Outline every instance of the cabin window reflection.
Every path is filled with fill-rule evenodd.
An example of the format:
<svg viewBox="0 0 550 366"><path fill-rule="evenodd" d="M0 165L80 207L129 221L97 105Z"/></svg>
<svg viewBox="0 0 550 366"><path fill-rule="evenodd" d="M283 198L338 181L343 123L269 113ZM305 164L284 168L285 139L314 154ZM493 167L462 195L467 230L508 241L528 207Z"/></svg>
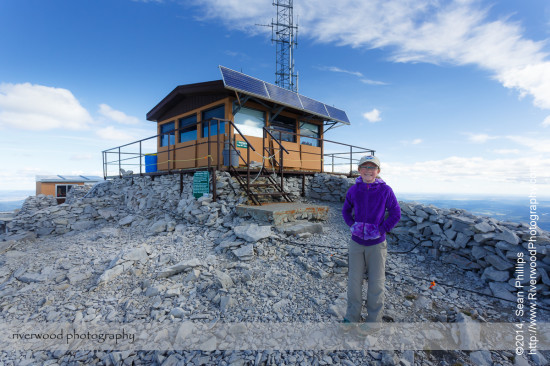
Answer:
<svg viewBox="0 0 550 366"><path fill-rule="evenodd" d="M263 137L263 128L265 125L265 115L263 111L242 107L234 117L235 125L243 135L257 137Z"/></svg>
<svg viewBox="0 0 550 366"><path fill-rule="evenodd" d="M193 115L179 119L179 142L185 142L190 141L197 140L197 117L195 113Z"/></svg>
<svg viewBox="0 0 550 366"><path fill-rule="evenodd" d="M320 141L316 139L320 138L319 125L311 124L312 123L300 122L300 143L303 145L307 145L316 147L320 147Z"/></svg>
<svg viewBox="0 0 550 366"><path fill-rule="evenodd" d="M296 142L296 120L292 118L284 116L279 115L273 119L270 123L272 131L274 137L283 141L292 142Z"/></svg>
<svg viewBox="0 0 550 366"><path fill-rule="evenodd" d="M213 136L219 134L225 134L225 122L220 121L220 132L217 131L218 127L218 121L213 119L214 118L225 119L225 107L226 106L222 105L202 112L202 137L208 137L209 133L210 132L210 136ZM211 120L210 125L210 130L209 132L209 125L208 120Z"/></svg>
<svg viewBox="0 0 550 366"><path fill-rule="evenodd" d="M175 144L175 121L167 123L161 125L160 128L160 145L161 147Z"/></svg>

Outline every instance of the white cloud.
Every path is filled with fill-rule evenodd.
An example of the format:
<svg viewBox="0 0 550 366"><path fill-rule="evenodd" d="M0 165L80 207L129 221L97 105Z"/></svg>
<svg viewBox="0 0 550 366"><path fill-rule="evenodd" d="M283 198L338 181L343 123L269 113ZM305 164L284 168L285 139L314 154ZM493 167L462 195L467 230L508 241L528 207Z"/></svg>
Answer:
<svg viewBox="0 0 550 366"><path fill-rule="evenodd" d="M528 137L526 136L506 136L506 138L519 144L523 146L528 149L528 151L532 152L543 153L550 153L550 139Z"/></svg>
<svg viewBox="0 0 550 366"><path fill-rule="evenodd" d="M362 78L363 76L364 75L360 72L356 71L351 71L339 68L340 67L330 66L328 67L323 67L319 69L324 70L325 70L333 72L343 73L348 74Z"/></svg>
<svg viewBox="0 0 550 366"><path fill-rule="evenodd" d="M370 122L373 123L381 121L381 117L380 116L381 112L377 109L376 108L372 110L373 111L363 113L363 117Z"/></svg>
<svg viewBox="0 0 550 366"><path fill-rule="evenodd" d="M545 118L541 125L545 127L546 127L550 126L550 116L549 116Z"/></svg>
<svg viewBox="0 0 550 366"><path fill-rule="evenodd" d="M131 133L118 129L112 126L107 126L107 127L96 130L96 134L101 138L105 140L116 141L124 143L128 143L136 140L135 136Z"/></svg>
<svg viewBox="0 0 550 366"><path fill-rule="evenodd" d="M520 150L518 149L495 149L491 151L497 154L507 155L518 154L520 153Z"/></svg>
<svg viewBox="0 0 550 366"><path fill-rule="evenodd" d="M91 154L74 154L69 158L72 160L82 161L83 160L93 160L94 158L95 157Z"/></svg>
<svg viewBox="0 0 550 366"><path fill-rule="evenodd" d="M12 169L8 170L0 171L0 190L23 189L33 189L36 185L36 175L49 174L45 169L26 167L22 169Z"/></svg>
<svg viewBox="0 0 550 366"><path fill-rule="evenodd" d="M363 74L361 72L357 71L352 71L344 69L334 66L328 66L326 67L319 67L320 70L322 70L334 72L343 73L358 77L362 83L369 85L387 85L389 84L381 81L379 81L373 80L365 78Z"/></svg>
<svg viewBox="0 0 550 366"><path fill-rule="evenodd" d="M468 133L468 140L475 143L484 143L490 140L497 139L500 137L496 136L492 136L485 134L478 134Z"/></svg>
<svg viewBox="0 0 550 366"><path fill-rule="evenodd" d="M550 197L550 158L542 154L513 158L505 157L497 159L489 159L482 157L465 157L453 156L437 160L429 160L403 163L386 160L382 155L381 159L382 163L381 176L394 190L399 197L399 193L432 193L477 194L500 195L521 195L528 196L530 191L529 182L532 169L537 175L537 192L542 197ZM349 167L344 165L334 167L336 172L349 172ZM330 172L332 168L328 163L325 168Z"/></svg>
<svg viewBox="0 0 550 366"><path fill-rule="evenodd" d="M496 8L488 7L478 0L444 1L422 0L415 1L405 0L387 1L383 0L312 0L295 4L295 14L299 15L301 34L322 42L361 48L384 48L393 51L391 59L396 62L408 62L447 63L455 65L474 65L487 71L505 87L519 91L520 96L530 95L538 107L550 109L550 63L544 50L545 42L537 42L526 38L520 23L510 20L513 14L493 14ZM205 19L217 19L231 29L252 30L259 19L271 19L274 10L262 0L195 0L195 4L203 8ZM259 26L254 31L259 32Z"/></svg>
<svg viewBox="0 0 550 366"><path fill-rule="evenodd" d="M83 130L88 128L94 121L86 109L81 106L79 102L69 90L27 83L17 84L1 83L0 88L0 127L9 127L27 130L46 130L60 128L74 130Z"/></svg>
<svg viewBox="0 0 550 366"><path fill-rule="evenodd" d="M387 162L383 167L381 175L396 191L426 193L459 193L463 194L476 193L512 195L527 195L529 188L530 168L539 173L537 189L541 196L550 194L550 181L548 172L550 171L550 159L542 156L514 158L488 159L481 157L453 157L437 160L416 162L412 164Z"/></svg>
<svg viewBox="0 0 550 366"><path fill-rule="evenodd" d="M423 141L422 139L418 138L417 139L411 140L401 140L400 143L404 145L417 145L422 143Z"/></svg>
<svg viewBox="0 0 550 366"><path fill-rule="evenodd" d="M130 125L134 125L139 124L140 121L137 117L129 116L122 112L114 109L109 106L110 105L104 104L100 104L98 112L103 116L113 121L123 124Z"/></svg>
<svg viewBox="0 0 550 366"><path fill-rule="evenodd" d="M360 81L365 84L372 85L389 85L388 83L380 81L373 80L367 79L361 79Z"/></svg>

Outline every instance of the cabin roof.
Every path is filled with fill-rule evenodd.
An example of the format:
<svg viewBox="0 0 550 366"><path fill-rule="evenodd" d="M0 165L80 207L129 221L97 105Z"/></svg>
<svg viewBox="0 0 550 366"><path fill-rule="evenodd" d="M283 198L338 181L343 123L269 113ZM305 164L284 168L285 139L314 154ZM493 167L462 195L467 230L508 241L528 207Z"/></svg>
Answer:
<svg viewBox="0 0 550 366"><path fill-rule="evenodd" d="M157 122L168 111L174 107L183 100L192 96L204 96L222 94L229 96L234 94L233 92L225 88L222 80L211 81L191 84L182 85L178 86L164 98L152 109L146 115L147 120Z"/></svg>
<svg viewBox="0 0 550 366"><path fill-rule="evenodd" d="M47 182L52 183L93 183L98 182L104 180L103 178L98 176L68 175L36 175L36 182L40 182L43 183Z"/></svg>
<svg viewBox="0 0 550 366"><path fill-rule="evenodd" d="M263 104L273 108L282 107L289 112L310 117L317 120L328 121L332 123L337 123L350 124L344 111L333 109L342 113L343 118L330 118L326 116L330 113L319 113L303 108L296 108L291 105L244 90L238 89L230 85L226 85L224 80L211 81L177 86L152 109L146 115L147 120L155 122L171 118L178 114L184 113L188 110L193 110L192 106L199 108L204 105L214 102L216 98L221 99L228 96L248 96L260 101ZM330 109L331 107L303 96L302 97L326 107ZM189 105L184 109L178 108L178 105L183 102ZM258 79L254 79L259 82L266 83ZM269 85L276 88L276 86Z"/></svg>

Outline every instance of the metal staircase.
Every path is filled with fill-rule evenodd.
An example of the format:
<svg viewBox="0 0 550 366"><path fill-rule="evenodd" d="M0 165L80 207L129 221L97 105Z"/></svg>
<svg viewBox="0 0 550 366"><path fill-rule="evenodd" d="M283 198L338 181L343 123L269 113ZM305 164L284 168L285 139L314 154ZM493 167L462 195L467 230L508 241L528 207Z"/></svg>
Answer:
<svg viewBox="0 0 550 366"><path fill-rule="evenodd" d="M250 143L245 136L241 134L237 127L233 125L238 133L247 144L247 156L246 161L243 157L240 152L236 149L230 136L229 141L230 149L234 149L239 157L239 160L246 165L243 167L234 167L229 164L229 172L231 176L235 177L237 181L254 205L262 205L262 203L279 202L281 199L287 202L293 202L289 194L284 191L283 168L283 152L290 154L275 137L264 127L264 142L268 135L270 143L268 146L263 146L262 156L263 160L268 159L273 167L273 172L269 171L264 164L259 168L251 167L250 158L251 149L255 151L254 147ZM279 160L274 159L275 143L279 145Z"/></svg>
<svg viewBox="0 0 550 366"><path fill-rule="evenodd" d="M289 195L277 181L269 171L264 167L257 169L238 168L230 167L229 171L231 176L235 177L241 187L246 193L250 200L256 205L262 205L262 203L267 203L277 201L272 199L276 198L281 198L288 202L293 202ZM253 183L251 179L252 175L256 179ZM262 183L255 183L256 181L261 179Z"/></svg>

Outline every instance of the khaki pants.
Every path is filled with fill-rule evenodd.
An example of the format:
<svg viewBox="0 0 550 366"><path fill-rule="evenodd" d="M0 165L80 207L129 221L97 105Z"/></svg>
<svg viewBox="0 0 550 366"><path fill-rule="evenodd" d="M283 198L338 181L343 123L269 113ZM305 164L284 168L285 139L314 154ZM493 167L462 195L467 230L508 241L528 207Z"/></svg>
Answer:
<svg viewBox="0 0 550 366"><path fill-rule="evenodd" d="M371 246L363 246L351 240L349 245L348 260L348 279L346 319L352 322L360 322L361 318L362 302L362 288L364 273L368 272L367 309L367 322L381 322L384 303L385 277L385 265L387 254L387 241Z"/></svg>

